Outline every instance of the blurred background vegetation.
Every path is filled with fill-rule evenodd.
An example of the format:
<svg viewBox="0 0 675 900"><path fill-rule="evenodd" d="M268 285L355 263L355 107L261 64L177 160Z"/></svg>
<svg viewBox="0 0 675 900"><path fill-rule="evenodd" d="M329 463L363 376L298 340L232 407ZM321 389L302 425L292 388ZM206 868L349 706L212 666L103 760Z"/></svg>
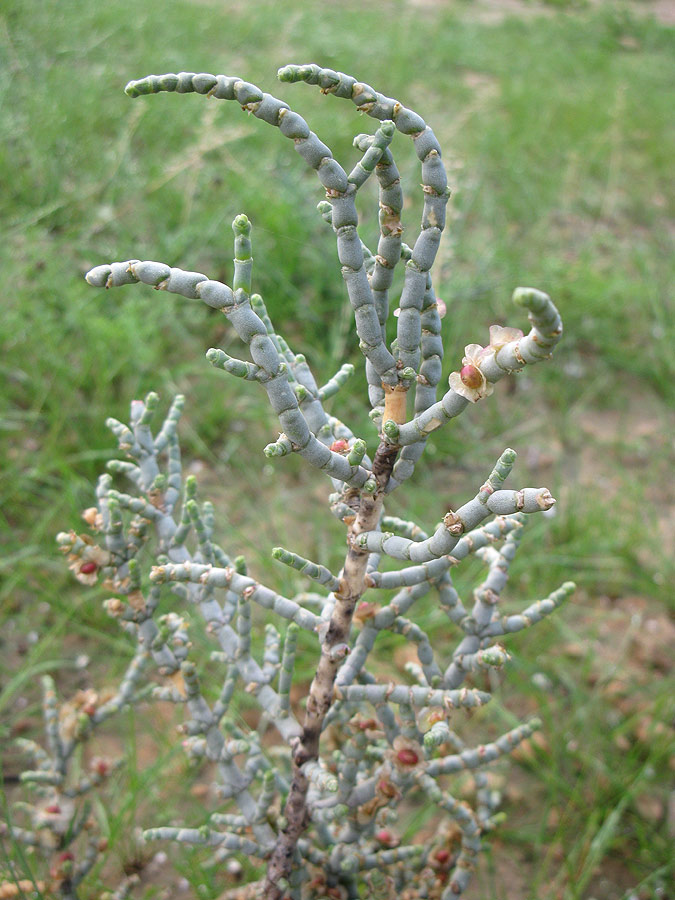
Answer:
<svg viewBox="0 0 675 900"><path fill-rule="evenodd" d="M552 362L516 379L435 438L425 463L396 498L393 509L429 527L473 493L505 445L520 451L513 484L546 484L559 499L555 518L533 523L513 572L511 596L516 608L572 578L580 585L575 598L549 622L508 642L514 657L495 704L494 733L538 709L545 722L543 738L520 753L505 790L506 823L491 844L469 898L670 898L675 807L672 791L672 595L675 523L673 478L675 320L667 289L672 288L674 3L381 0L376 4L198 0L189 2L6 2L0 10L0 155L3 295L0 316L0 732L9 803L17 764L8 738L40 731L36 674L52 670L65 691L111 678L129 650L95 600L104 595L71 582L53 541L59 530L79 527L80 510L92 504L92 483L113 451L105 416L125 418L130 399L155 388L166 403L178 389L189 396L181 434L186 458L220 511L220 537L231 554L245 553L252 573L280 589L293 590L295 581L270 563L269 550L280 541L303 555L339 568L342 530L325 512L326 483L292 459L266 466L260 449L278 433L260 394L213 371L203 358L210 345L239 351L218 314L178 298L136 287L101 295L81 277L93 264L130 258L157 259L231 282L232 218L245 211L254 225L254 283L295 352L305 352L321 383L345 360L360 361L331 234L314 209L321 196L315 177L279 133L225 103L168 94L131 101L122 90L129 78L181 70L235 73L292 104L347 167L356 161L352 135L375 127L348 105L308 87L277 84L275 70L284 63L314 61L352 74L421 112L442 143L453 189L450 221L434 272L437 293L449 307L444 323L447 372L456 369L465 343L486 341L491 322L524 327L509 297L519 283L547 290L559 305L567 333ZM184 821L204 821L168 779L186 765L159 723L137 723L130 712L120 727L129 760L116 805L99 809L112 843L103 882L138 864L131 828L155 822L141 808L143 794L174 803ZM403 178L410 235L419 217L419 170L409 145L399 135L393 147ZM373 437L358 375L332 408L358 434ZM204 873L196 857L173 852L194 896L216 897L224 884L217 873ZM366 241L375 244L376 216L363 218ZM72 662L84 653L95 661L75 676ZM423 623L439 623L431 606L420 611Z"/></svg>

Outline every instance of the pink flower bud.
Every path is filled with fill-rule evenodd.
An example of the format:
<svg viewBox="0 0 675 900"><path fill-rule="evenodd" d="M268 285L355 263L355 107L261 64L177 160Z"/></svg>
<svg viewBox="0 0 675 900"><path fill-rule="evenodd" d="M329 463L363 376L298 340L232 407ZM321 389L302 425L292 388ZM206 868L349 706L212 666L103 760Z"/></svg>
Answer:
<svg viewBox="0 0 675 900"><path fill-rule="evenodd" d="M108 761L101 758L97 758L92 761L92 768L96 774L102 777L107 776L110 772L110 765Z"/></svg>
<svg viewBox="0 0 675 900"><path fill-rule="evenodd" d="M390 799L396 798L399 793L394 784L386 778L381 778L377 784L377 792Z"/></svg>
<svg viewBox="0 0 675 900"><path fill-rule="evenodd" d="M98 566L95 562L91 561L82 564L80 568L80 573L85 575L92 574L97 571Z"/></svg>
<svg viewBox="0 0 675 900"><path fill-rule="evenodd" d="M416 751L409 747L403 747L397 751L396 758L401 765L408 766L413 766L417 765L419 761L419 757Z"/></svg>
<svg viewBox="0 0 675 900"><path fill-rule="evenodd" d="M477 367L471 364L462 367L460 371L460 378L463 384L472 389L477 389L481 387L483 382L483 375Z"/></svg>
<svg viewBox="0 0 675 900"><path fill-rule="evenodd" d="M363 622L373 618L379 610L378 606L368 601L361 601L358 605L355 611L354 616L355 621L359 622Z"/></svg>
<svg viewBox="0 0 675 900"><path fill-rule="evenodd" d="M356 723L358 728L363 731L375 729L377 728L377 721L371 717L370 719L360 720Z"/></svg>

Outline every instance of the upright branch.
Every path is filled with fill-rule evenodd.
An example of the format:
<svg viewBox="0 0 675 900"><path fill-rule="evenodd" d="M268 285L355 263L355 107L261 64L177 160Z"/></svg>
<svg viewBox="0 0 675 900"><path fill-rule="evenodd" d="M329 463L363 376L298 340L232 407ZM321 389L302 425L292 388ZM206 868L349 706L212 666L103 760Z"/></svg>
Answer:
<svg viewBox="0 0 675 900"><path fill-rule="evenodd" d="M422 309L435 304L430 276L430 271L437 253L445 223L449 192L441 148L432 130L419 114L352 77L343 73L309 64L284 66L278 73L279 80L287 82L303 81L320 87L323 93L351 100L359 111L380 120L391 120L400 132L412 138L415 151L421 163L424 204L420 232L407 256L404 286L399 301L397 332L394 350L399 370L411 369L422 383L432 386L420 368L420 356L422 348ZM371 288L376 297L383 334L388 310L388 290L391 285L394 269L401 257L403 225L401 221L402 201L400 178L391 153L386 150L378 166L380 239L370 278ZM371 397L375 409L379 409L387 394L387 385L378 388L367 368ZM368 152L374 140L366 135L358 135L354 143ZM385 404L382 420L387 421L388 410ZM407 386L400 384L399 389L407 390ZM391 416L398 423L400 418Z"/></svg>

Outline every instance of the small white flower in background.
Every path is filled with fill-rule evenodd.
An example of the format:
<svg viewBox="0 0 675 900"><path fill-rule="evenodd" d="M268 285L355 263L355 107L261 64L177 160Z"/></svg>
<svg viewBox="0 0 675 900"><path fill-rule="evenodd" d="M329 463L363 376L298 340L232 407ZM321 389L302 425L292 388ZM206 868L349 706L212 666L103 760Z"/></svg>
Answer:
<svg viewBox="0 0 675 900"><path fill-rule="evenodd" d="M52 846L57 835L65 835L71 827L75 809L74 804L72 800L54 792L41 804L35 807L32 818L34 827L42 832L41 836L43 845Z"/></svg>
<svg viewBox="0 0 675 900"><path fill-rule="evenodd" d="M235 878L240 878L243 872L243 868L239 862L235 860L228 860L226 867L228 874Z"/></svg>
<svg viewBox="0 0 675 900"><path fill-rule="evenodd" d="M553 684L549 677L544 673L540 672L535 672L531 678L531 682L539 689L543 691L550 692L553 690Z"/></svg>
<svg viewBox="0 0 675 900"><path fill-rule="evenodd" d="M480 368L481 360L493 349L490 347L484 348L477 344L470 344L465 347L465 355L462 361L462 367L459 372L454 372L450 374L448 381L450 388L456 393L473 403L491 394L493 390L493 385L489 383Z"/></svg>

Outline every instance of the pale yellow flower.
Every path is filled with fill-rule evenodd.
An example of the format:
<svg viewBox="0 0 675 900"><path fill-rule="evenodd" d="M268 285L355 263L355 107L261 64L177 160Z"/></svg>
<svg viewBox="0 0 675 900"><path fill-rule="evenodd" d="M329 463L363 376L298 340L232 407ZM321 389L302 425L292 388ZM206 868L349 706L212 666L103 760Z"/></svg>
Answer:
<svg viewBox="0 0 675 900"><path fill-rule="evenodd" d="M489 330L490 336L490 340L489 349L496 352L509 343L523 338L523 331L519 329L510 327L505 327L497 325L492 325Z"/></svg>
<svg viewBox="0 0 675 900"><path fill-rule="evenodd" d="M80 540L86 545L77 552L69 554L68 559L69 568L73 571L77 580L86 585L96 585L99 569L110 564L110 553L96 545L88 535L79 535Z"/></svg>
<svg viewBox="0 0 675 900"><path fill-rule="evenodd" d="M103 529L103 518L102 516L96 507L92 507L85 509L82 513L82 517L84 520L94 531L99 532Z"/></svg>
<svg viewBox="0 0 675 900"><path fill-rule="evenodd" d="M476 343L465 346L465 356L463 357L461 370L450 374L448 381L450 388L456 393L473 403L491 394L494 386L488 382L480 367L482 360L491 351L492 347L484 348Z"/></svg>

